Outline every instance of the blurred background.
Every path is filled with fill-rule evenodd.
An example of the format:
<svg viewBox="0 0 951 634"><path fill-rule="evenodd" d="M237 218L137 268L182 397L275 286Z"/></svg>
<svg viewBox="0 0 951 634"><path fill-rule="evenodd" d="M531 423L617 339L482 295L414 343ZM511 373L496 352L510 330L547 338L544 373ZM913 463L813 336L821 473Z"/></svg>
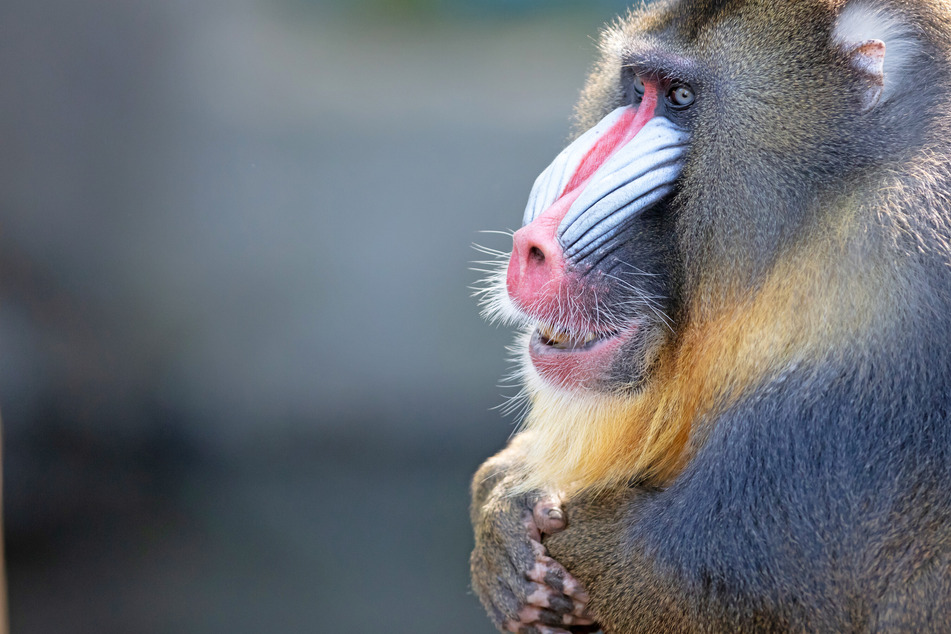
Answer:
<svg viewBox="0 0 951 634"><path fill-rule="evenodd" d="M509 239L479 230L517 228L532 181L565 144L573 104L596 53L593 36L626 2L533 0L5 0L0 7L0 404L3 414L3 473L11 619L13 632L492 632L468 583L468 480L480 461L503 446L517 420L494 409L517 390L501 387L510 333L481 322L470 288L475 283L473 242L507 250Z"/></svg>

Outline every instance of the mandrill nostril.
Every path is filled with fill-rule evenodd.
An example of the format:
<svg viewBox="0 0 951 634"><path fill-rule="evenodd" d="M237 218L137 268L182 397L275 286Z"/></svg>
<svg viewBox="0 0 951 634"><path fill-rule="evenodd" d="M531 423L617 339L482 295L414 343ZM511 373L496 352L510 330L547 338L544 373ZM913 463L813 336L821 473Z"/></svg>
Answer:
<svg viewBox="0 0 951 634"><path fill-rule="evenodd" d="M563 251L555 236L559 216L549 210L516 232L513 237L513 249L506 275L506 285L510 297L519 307L530 307L544 301L560 287L560 280L565 276L565 263L562 255Z"/></svg>

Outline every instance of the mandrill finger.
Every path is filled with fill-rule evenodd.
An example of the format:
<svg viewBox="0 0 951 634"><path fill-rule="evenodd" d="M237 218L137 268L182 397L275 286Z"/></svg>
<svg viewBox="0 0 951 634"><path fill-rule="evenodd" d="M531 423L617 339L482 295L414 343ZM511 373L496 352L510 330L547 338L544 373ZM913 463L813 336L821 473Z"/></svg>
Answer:
<svg viewBox="0 0 951 634"><path fill-rule="evenodd" d="M534 523L540 533L550 535L561 531L565 529L567 525L567 521L564 511L561 507L561 500L556 497L547 497L536 503L533 509L533 517Z"/></svg>
<svg viewBox="0 0 951 634"><path fill-rule="evenodd" d="M505 632L509 632L513 634L521 634L525 625L513 619L507 619L502 624L501 629Z"/></svg>
<svg viewBox="0 0 951 634"><path fill-rule="evenodd" d="M566 615L561 614L544 608L540 608L536 606L524 606L518 613L519 620L523 623L534 624L542 624L552 626L566 625L564 619Z"/></svg>
<svg viewBox="0 0 951 634"><path fill-rule="evenodd" d="M528 571L527 576L531 580L548 586L585 604L589 599L588 594L577 580L557 561L546 555L537 556L534 566Z"/></svg>
<svg viewBox="0 0 951 634"><path fill-rule="evenodd" d="M529 582L526 589L529 592L525 598L527 604L549 609L564 613L573 613L577 606L573 600L562 593L546 585L532 582Z"/></svg>
<svg viewBox="0 0 951 634"><path fill-rule="evenodd" d="M520 622L535 625L544 625L552 627L566 626L570 627L575 626L589 626L595 623L594 619L578 617L568 614L564 614L535 606L526 606L521 609L518 614Z"/></svg>
<svg viewBox="0 0 951 634"><path fill-rule="evenodd" d="M531 621L521 618L521 610L524 609L524 602L518 599L516 595L511 589L503 587L496 588L496 593L492 600L493 604L489 608L490 613L494 618L496 625L500 625L508 631L516 632ZM513 627L517 629L510 629Z"/></svg>

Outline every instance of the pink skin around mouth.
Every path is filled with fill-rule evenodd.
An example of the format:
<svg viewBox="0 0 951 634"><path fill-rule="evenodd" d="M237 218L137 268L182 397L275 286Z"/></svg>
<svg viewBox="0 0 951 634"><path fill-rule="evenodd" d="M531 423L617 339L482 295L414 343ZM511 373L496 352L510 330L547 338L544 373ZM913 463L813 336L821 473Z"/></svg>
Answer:
<svg viewBox="0 0 951 634"><path fill-rule="evenodd" d="M530 359L538 373L551 384L564 389L581 388L596 388L599 379L607 374L624 345L635 335L638 329L637 325L632 325L615 335L596 341L582 348L568 349L561 349L546 345L540 341L537 334L533 334L528 347Z"/></svg>
<svg viewBox="0 0 951 634"><path fill-rule="evenodd" d="M644 96L639 107L626 110L619 120L590 148L558 199L546 210L515 234L512 254L507 271L506 284L508 293L514 304L540 321L547 321L544 316L564 316L563 306L598 305L584 300L584 294L598 292L590 283L584 283L570 270L557 236L559 224L600 166L621 147L632 141L654 115L657 101L656 86L646 84ZM537 372L552 385L566 389L577 388L595 388L609 372L625 344L633 337L638 329L635 323L620 332L578 347L564 348L547 345L533 334L529 347L529 357ZM552 323L560 323L574 333L598 332L597 324L565 323L556 317ZM571 321L588 321L582 317Z"/></svg>

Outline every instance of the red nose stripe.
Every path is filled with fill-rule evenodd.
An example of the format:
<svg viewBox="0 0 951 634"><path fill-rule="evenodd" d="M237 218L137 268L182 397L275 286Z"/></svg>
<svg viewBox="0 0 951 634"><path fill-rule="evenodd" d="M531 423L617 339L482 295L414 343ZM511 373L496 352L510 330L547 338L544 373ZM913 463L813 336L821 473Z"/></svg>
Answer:
<svg viewBox="0 0 951 634"><path fill-rule="evenodd" d="M644 126L653 117L657 102L657 95L656 88L651 84L645 84L645 93L639 106L636 110L632 108L628 109L621 117L589 150L580 163L578 168L560 195L559 198L576 189L580 188L612 154L631 140Z"/></svg>
<svg viewBox="0 0 951 634"><path fill-rule="evenodd" d="M559 225L594 173L610 156L634 138L653 116L657 102L656 88L648 84L640 106L636 109L627 108L616 123L602 135L585 154L577 169L556 201L528 224L516 232L513 238L513 251L508 265L506 282L509 296L521 308L542 313L560 314L568 282L567 269L563 249L557 238Z"/></svg>

